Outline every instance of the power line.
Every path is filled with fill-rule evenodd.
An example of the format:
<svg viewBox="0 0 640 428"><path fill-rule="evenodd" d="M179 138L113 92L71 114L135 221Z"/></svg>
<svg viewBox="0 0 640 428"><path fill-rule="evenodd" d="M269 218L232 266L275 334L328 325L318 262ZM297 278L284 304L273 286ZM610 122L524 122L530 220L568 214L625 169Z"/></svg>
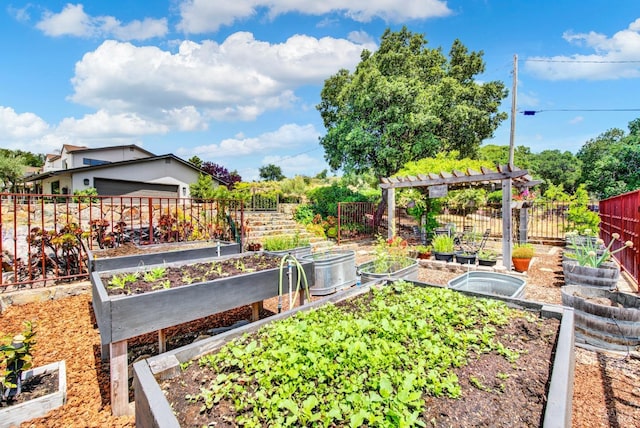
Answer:
<svg viewBox="0 0 640 428"><path fill-rule="evenodd" d="M591 63L610 64L633 63L640 63L640 60L565 60L543 59L526 59L525 62L536 62L559 63Z"/></svg>
<svg viewBox="0 0 640 428"><path fill-rule="evenodd" d="M536 114L536 113L545 112L557 111L564 112L621 112L640 111L640 108L636 108L622 109L618 108L616 109L554 109L532 110L521 110L518 112L528 116L532 116Z"/></svg>

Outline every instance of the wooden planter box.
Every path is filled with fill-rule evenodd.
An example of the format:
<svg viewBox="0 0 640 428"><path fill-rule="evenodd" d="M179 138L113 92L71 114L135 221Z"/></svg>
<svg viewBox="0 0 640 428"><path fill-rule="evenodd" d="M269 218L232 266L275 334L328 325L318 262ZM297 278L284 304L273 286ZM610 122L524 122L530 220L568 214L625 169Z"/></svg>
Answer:
<svg viewBox="0 0 640 428"><path fill-rule="evenodd" d="M66 393L67 389L66 382L66 369L65 360L24 371L22 374L23 381L35 376L47 373L58 372L58 388L56 392L21 403L0 409L0 428L6 428L20 425L23 422L46 415L49 411L61 406L66 402Z"/></svg>
<svg viewBox="0 0 640 428"><path fill-rule="evenodd" d="M180 364L213 352L235 338L256 331L263 326L292 315L297 312L344 300L362 293L368 293L372 283L361 287L348 289L295 309L187 346L141 361L134 363L135 413L137 427L179 428L179 424L157 380L172 378L180 373ZM490 296L480 293L464 293L481 297L495 298L508 302L510 306L536 311L543 317L560 319L561 323L548 391L543 427L571 427L573 384L575 356L574 351L573 310L528 301ZM431 285L415 282L419 287Z"/></svg>
<svg viewBox="0 0 640 428"><path fill-rule="evenodd" d="M135 267L154 265L181 261L224 256L228 255L237 254L241 252L240 244L234 242L212 241L205 245L201 242L183 242L160 244L156 244L137 247L143 249L147 249L151 252L144 254L137 254L122 256L107 257L100 254L105 252L105 250L95 250L86 249L87 255L87 261L89 272L98 271L105 271Z"/></svg>
<svg viewBox="0 0 640 428"><path fill-rule="evenodd" d="M259 312L259 306L263 300L278 296L279 288L280 269L276 268L166 289L141 294L109 296L100 275L137 271L140 269L130 268L128 269L91 273L93 307L100 334L102 345L109 345L109 355L111 362L111 394L113 413L118 416L129 413L128 407L127 378L127 339L155 331L161 332L166 328L246 305L253 305L254 319ZM300 261L310 286L313 286L313 268L311 262ZM297 282L297 271L293 268L293 284ZM171 264L177 266L189 264L184 262ZM236 258L239 256L228 256L224 259ZM219 257L207 261L220 260ZM207 262L206 258L197 262ZM282 281L287 281L285 273ZM103 359L106 353L103 347ZM286 282L282 290L286 290Z"/></svg>

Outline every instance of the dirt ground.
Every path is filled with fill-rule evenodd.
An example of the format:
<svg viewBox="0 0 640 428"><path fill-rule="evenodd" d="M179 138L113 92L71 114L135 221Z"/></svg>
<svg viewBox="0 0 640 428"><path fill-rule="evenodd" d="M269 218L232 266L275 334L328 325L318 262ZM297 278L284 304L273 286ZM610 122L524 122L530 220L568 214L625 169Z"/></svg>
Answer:
<svg viewBox="0 0 640 428"><path fill-rule="evenodd" d="M109 384L108 365L100 361L100 338L93 314L90 295L84 294L63 299L10 307L0 315L0 332L17 332L21 330L23 321L30 320L37 323L37 345L34 351L34 367L65 359L67 366L67 403L61 408L51 411L46 417L32 420L22 427L131 427L135 426L133 416L112 417L109 402ZM640 427L640 360L621 354L595 352L577 347L573 407L573 426L581 428L600 427ZM538 250L527 277L526 299L559 304L562 280L559 251L546 247ZM193 324L176 327L167 332L167 336L177 338L174 343L178 346L183 338L192 336L205 325L210 328L226 325L242 317L249 318L250 308L246 307L208 318ZM460 273L420 268L419 279L425 282L443 284ZM357 263L372 258L370 248L357 246ZM130 343L131 348L145 343L153 344L157 336L150 334L138 338ZM277 300L266 301L264 315L275 312Z"/></svg>

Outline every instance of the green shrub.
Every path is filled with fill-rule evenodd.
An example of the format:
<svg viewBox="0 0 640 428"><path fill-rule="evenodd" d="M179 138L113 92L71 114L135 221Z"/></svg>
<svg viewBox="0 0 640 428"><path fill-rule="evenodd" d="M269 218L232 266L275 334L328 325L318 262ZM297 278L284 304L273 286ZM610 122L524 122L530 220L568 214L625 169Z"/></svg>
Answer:
<svg viewBox="0 0 640 428"><path fill-rule="evenodd" d="M308 224L312 223L314 217L314 213L312 207L308 205L301 205L296 208L293 216L296 221L302 224L308 225Z"/></svg>

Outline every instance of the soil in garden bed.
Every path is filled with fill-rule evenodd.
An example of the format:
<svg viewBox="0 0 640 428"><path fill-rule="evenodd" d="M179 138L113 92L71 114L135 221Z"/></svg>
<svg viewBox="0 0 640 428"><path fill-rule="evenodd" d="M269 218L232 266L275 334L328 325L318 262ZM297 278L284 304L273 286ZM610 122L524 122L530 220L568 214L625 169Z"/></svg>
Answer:
<svg viewBox="0 0 640 428"><path fill-rule="evenodd" d="M258 253L239 257L202 263L198 263L175 266L159 267L147 271L122 273L111 275L101 275L102 282L107 285L107 294L112 295L139 294L166 288L172 288L189 284L210 281L222 278L281 267L281 257ZM144 273L151 274L157 270L157 276L149 276ZM120 283L120 287L114 285Z"/></svg>
<svg viewBox="0 0 640 428"><path fill-rule="evenodd" d="M177 251L189 249L209 247L215 248L216 243L211 241L190 241L186 242L179 242L160 244L143 245L139 246L132 243L125 243L117 247L100 249L101 248L93 248L93 254L98 258L104 258L156 253L171 251Z"/></svg>
<svg viewBox="0 0 640 428"><path fill-rule="evenodd" d="M12 399L7 401L0 401L0 408L5 408L20 404L37 398L57 392L59 383L58 371L45 373L30 377L22 383L21 393Z"/></svg>
<svg viewBox="0 0 640 428"><path fill-rule="evenodd" d="M557 336L560 321L553 319L531 321L518 317L506 325L497 327L495 339L520 352L520 357L513 363L497 353L471 354L468 365L452 369L458 377L462 390L461 397L456 399L423 395L426 407L420 418L428 427L473 427L480 426L503 427L538 427L542 425ZM188 395L196 396L207 382L207 371L192 363L179 377L163 382L162 386L175 414L178 415L182 427L214 426L219 427L233 427L236 414L232 402L221 401L208 413L200 413L202 402L193 404L184 398Z"/></svg>

